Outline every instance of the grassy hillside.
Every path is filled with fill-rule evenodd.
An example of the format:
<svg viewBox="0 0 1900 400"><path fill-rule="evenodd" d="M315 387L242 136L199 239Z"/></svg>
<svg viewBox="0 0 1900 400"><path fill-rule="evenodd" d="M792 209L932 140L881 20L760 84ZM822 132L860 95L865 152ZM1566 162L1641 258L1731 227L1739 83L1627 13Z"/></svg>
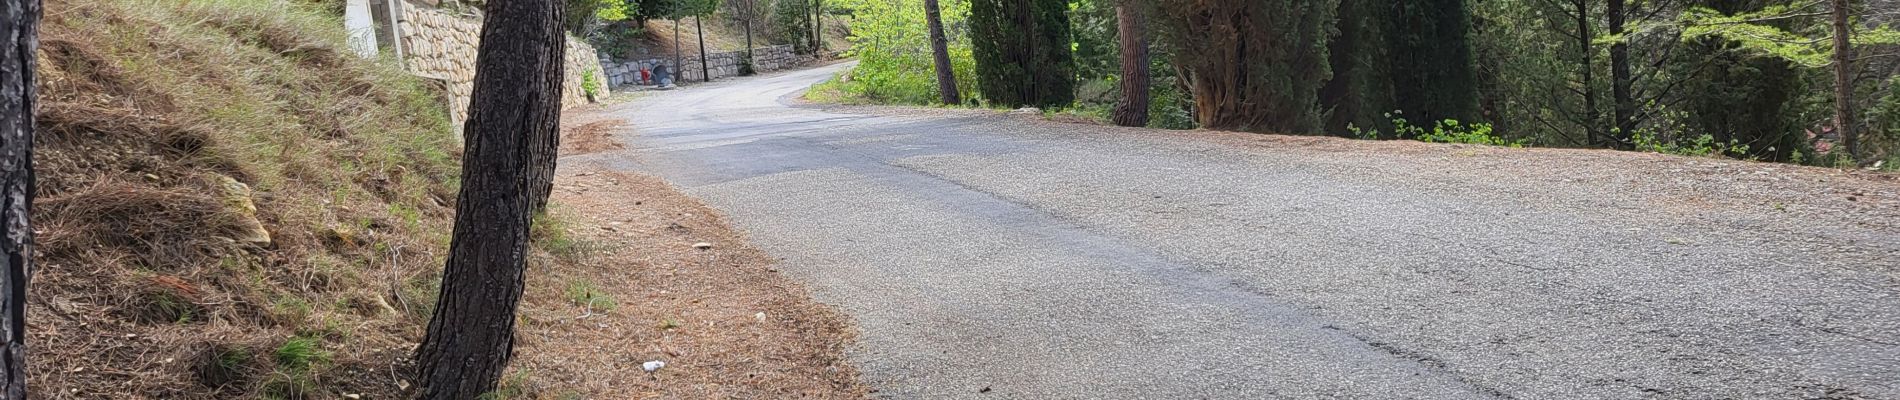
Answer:
<svg viewBox="0 0 1900 400"><path fill-rule="evenodd" d="M38 145L40 262L31 293L31 383L39 394L87 398L335 398L349 394L386 398L400 387L391 361L406 355L430 312L457 183L458 143L432 92L390 64L366 61L344 52L340 22L311 5L267 0L48 0L41 49L42 131Z"/></svg>

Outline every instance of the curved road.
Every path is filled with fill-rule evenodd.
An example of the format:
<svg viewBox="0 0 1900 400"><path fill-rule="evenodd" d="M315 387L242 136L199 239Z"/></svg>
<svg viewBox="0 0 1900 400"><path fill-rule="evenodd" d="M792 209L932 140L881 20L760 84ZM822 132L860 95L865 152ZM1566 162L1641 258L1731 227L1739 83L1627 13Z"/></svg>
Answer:
<svg viewBox="0 0 1900 400"><path fill-rule="evenodd" d="M761 248L784 260L780 268L853 317L862 334L850 355L881 398L1525 398L1900 398L1900 202L1894 181L1816 169L1603 151L1521 150L1200 132L1169 132L1056 123L987 111L794 106L791 97L845 67L840 65L650 93L619 111L633 126L620 136L628 150L563 159L657 174L726 213Z"/></svg>

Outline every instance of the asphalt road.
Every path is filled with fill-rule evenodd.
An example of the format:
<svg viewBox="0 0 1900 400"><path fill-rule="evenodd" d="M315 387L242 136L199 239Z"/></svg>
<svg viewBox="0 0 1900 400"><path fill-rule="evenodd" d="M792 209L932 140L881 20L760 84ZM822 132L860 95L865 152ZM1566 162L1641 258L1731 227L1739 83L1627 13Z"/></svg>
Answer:
<svg viewBox="0 0 1900 400"><path fill-rule="evenodd" d="M853 317L862 335L850 355L881 398L1524 398L1900 398L1900 229L1896 229L1896 183L1780 166L1598 151L1549 151L1271 137L1224 133L1178 133L1057 123L993 112L798 106L791 97L844 67L835 66L645 94L624 110L626 151L566 158L659 175L727 214L759 247L784 260L780 268Z"/></svg>

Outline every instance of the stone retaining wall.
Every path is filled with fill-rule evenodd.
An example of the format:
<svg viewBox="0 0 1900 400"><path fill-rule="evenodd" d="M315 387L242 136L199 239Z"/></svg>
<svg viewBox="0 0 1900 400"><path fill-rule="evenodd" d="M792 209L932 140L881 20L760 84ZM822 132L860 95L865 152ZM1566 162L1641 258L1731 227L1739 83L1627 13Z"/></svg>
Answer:
<svg viewBox="0 0 1900 400"><path fill-rule="evenodd" d="M449 11L414 2L406 2L399 23L406 64L411 73L427 78L439 80L445 85L450 103L450 116L458 127L466 118L474 77L477 46L480 37L481 19L479 15L456 14ZM589 103L582 85L582 78L588 70L596 71L596 80L601 77L597 53L594 48L570 36L567 41L563 97L563 108ZM603 83L600 88L605 91L608 87Z"/></svg>
<svg viewBox="0 0 1900 400"><path fill-rule="evenodd" d="M671 56L640 60L616 61L603 58L601 62L608 82L611 86L616 87L639 83L641 69L650 70L659 65L673 66L674 60ZM755 47L752 52L757 59L754 65L757 72L770 72L810 63L813 59L809 56L796 54L793 47L789 45ZM708 72L716 79L739 75L741 71L741 64L745 55L744 51L711 53L707 55ZM698 55L685 55L684 67L680 68L681 78L675 82L699 82L704 80Z"/></svg>

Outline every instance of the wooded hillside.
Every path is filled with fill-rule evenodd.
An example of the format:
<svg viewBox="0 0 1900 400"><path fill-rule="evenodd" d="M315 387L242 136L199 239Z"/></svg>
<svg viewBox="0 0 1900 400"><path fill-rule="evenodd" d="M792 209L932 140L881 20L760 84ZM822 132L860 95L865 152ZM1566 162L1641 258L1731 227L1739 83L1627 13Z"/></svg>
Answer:
<svg viewBox="0 0 1900 400"><path fill-rule="evenodd" d="M942 1L953 62L962 78L962 98L995 105L1037 104L1101 118L1124 96L1112 88L1125 77L1115 60L1120 54L1149 54L1152 126L1451 142L1619 149L1690 155L1711 155L1826 166L1892 167L1900 161L1900 31L1900 5L1891 0L1369 0L1273 1L1075 0L1063 18L984 19L988 9L1035 9L1036 0L982 1ZM921 0L886 2L838 0L853 18L854 53L864 61L837 89L868 101L931 103L930 69ZM1032 102L985 85L968 84L1014 68L1076 79L1073 93ZM1071 58L1040 57L1048 62L983 56L983 48L1021 48L1036 31L1020 29L1027 22L1068 25ZM1136 53L1118 37L1118 7L1150 19L1152 52Z"/></svg>

